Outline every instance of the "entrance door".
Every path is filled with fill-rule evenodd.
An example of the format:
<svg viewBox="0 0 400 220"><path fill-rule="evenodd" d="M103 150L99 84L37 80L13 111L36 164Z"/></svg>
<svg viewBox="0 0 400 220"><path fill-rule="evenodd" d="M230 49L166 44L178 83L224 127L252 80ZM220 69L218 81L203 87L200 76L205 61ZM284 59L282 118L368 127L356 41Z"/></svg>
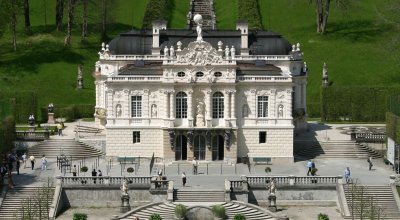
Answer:
<svg viewBox="0 0 400 220"><path fill-rule="evenodd" d="M196 135L194 139L194 158L195 156L197 160L205 160L205 152L206 148L205 137L200 135Z"/></svg>
<svg viewBox="0 0 400 220"><path fill-rule="evenodd" d="M213 137L212 146L212 160L223 160L224 158L224 139L222 135L217 135Z"/></svg>
<svg viewBox="0 0 400 220"><path fill-rule="evenodd" d="M187 160L187 140L186 136L182 135L178 135L180 136L177 136L175 146L175 159L178 160Z"/></svg>

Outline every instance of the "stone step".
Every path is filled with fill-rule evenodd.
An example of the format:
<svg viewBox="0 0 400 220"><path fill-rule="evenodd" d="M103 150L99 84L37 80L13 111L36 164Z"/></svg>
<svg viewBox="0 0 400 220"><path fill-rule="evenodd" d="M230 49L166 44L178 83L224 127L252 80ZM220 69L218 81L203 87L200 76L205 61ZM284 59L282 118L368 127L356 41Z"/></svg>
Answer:
<svg viewBox="0 0 400 220"><path fill-rule="evenodd" d="M69 156L82 158L83 157L94 157L103 155L102 151L87 145L81 142L79 142L73 139L51 139L42 142L28 149L28 155L33 155L37 158L41 158L44 153L48 158L53 158L62 154Z"/></svg>

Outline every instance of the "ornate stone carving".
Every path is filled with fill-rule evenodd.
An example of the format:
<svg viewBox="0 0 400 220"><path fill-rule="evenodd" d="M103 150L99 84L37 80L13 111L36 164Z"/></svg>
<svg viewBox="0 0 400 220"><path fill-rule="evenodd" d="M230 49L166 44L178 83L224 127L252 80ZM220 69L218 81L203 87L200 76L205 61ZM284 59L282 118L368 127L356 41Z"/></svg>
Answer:
<svg viewBox="0 0 400 220"><path fill-rule="evenodd" d="M203 41L196 41L194 42L190 42L188 46L181 51L177 51L177 63L187 64L192 65L210 65L213 63L222 63L222 57L215 48L213 48L211 44L207 42Z"/></svg>
<svg viewBox="0 0 400 220"><path fill-rule="evenodd" d="M174 149L175 135L175 130L168 130L170 144L172 149L173 147Z"/></svg>
<svg viewBox="0 0 400 220"><path fill-rule="evenodd" d="M225 130L224 135L224 137L226 148L229 148L230 147L231 135L231 130L229 129L230 130Z"/></svg>
<svg viewBox="0 0 400 220"><path fill-rule="evenodd" d="M194 131L191 130L187 131L187 140L190 148L192 148L193 144L193 132Z"/></svg>
<svg viewBox="0 0 400 220"><path fill-rule="evenodd" d="M211 148L211 132L212 131L208 130L206 132L206 144L209 149Z"/></svg>
<svg viewBox="0 0 400 220"><path fill-rule="evenodd" d="M151 107L151 117L153 118L157 118L157 105L156 104L152 104Z"/></svg>

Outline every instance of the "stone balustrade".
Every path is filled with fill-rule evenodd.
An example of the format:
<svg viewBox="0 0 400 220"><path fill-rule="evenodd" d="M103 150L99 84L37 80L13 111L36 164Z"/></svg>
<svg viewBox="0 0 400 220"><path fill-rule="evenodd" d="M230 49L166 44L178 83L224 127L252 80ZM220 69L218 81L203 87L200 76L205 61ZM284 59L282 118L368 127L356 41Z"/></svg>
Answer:
<svg viewBox="0 0 400 220"><path fill-rule="evenodd" d="M248 185L251 188L265 188L272 178L275 178L276 184L282 186L311 186L316 184L323 185L335 185L341 181L342 177L343 176L287 176L248 176L246 177ZM238 183L233 183L236 184ZM234 185L237 186L239 185Z"/></svg>
<svg viewBox="0 0 400 220"><path fill-rule="evenodd" d="M15 132L16 136L16 139L19 140L42 140L49 139L50 133L52 132L48 131L17 131Z"/></svg>
<svg viewBox="0 0 400 220"><path fill-rule="evenodd" d="M123 181L124 177L114 177L110 176L94 177L90 177L92 176L84 177L81 176L77 177L60 177L62 186L121 186ZM146 187L150 188L152 183L151 178L153 178L149 176L141 177L136 176L134 177L125 177L125 178L128 182L129 185L133 185L137 186Z"/></svg>

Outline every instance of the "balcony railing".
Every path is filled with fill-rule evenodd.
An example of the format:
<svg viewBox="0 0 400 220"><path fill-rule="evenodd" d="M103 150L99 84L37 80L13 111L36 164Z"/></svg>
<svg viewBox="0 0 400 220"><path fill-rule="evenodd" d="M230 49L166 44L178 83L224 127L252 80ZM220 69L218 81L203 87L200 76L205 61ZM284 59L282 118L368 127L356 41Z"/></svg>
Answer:
<svg viewBox="0 0 400 220"><path fill-rule="evenodd" d="M16 139L19 140L44 140L49 139L49 137L51 133L50 131L17 131L15 132L16 136Z"/></svg>

